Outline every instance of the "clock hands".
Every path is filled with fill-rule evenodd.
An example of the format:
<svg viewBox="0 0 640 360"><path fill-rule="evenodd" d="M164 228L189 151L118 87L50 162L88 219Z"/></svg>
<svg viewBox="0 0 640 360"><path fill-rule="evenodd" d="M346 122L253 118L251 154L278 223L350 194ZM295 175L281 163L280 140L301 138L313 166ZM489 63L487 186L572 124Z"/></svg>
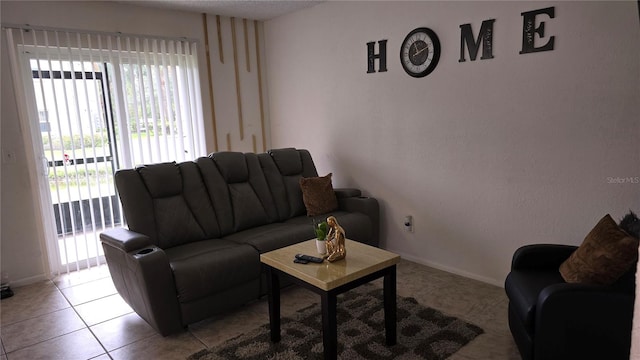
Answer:
<svg viewBox="0 0 640 360"><path fill-rule="evenodd" d="M417 47L416 43L413 44L416 49L416 51L412 56L414 57L418 55L427 49L428 49L428 46L423 47L422 49L418 50Z"/></svg>

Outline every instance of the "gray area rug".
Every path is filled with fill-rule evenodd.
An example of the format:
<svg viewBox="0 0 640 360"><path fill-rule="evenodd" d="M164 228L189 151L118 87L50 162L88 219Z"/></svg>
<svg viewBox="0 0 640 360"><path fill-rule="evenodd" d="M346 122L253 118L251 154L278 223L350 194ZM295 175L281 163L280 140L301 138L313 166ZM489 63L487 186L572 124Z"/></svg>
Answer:
<svg viewBox="0 0 640 360"><path fill-rule="evenodd" d="M447 358L483 332L479 327L422 305L413 298L397 297L397 344L390 347L385 346L384 315L382 304L382 290L371 285L365 285L338 296L337 314L338 330L338 359L422 359L435 360ZM283 317L281 321L281 342L274 344L270 342L269 324L267 323L249 332L227 341L216 348L203 350L189 356L187 360L219 360L223 359L278 360L323 359L320 305L317 303L298 311L292 318Z"/></svg>

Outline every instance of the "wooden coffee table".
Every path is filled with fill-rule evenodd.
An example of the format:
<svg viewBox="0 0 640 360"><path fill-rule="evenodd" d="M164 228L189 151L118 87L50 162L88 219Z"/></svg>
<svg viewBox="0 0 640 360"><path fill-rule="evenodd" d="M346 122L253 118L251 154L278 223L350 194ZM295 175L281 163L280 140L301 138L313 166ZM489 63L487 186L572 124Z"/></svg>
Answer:
<svg viewBox="0 0 640 360"><path fill-rule="evenodd" d="M296 254L305 254L318 257L314 239L296 244L259 255L262 263L266 265L268 285L268 295L271 341L276 342L280 341L280 276L284 276L296 283L320 295L321 299L324 354L324 359L337 359L337 324L336 315L337 295L376 279L383 277L384 307L386 345L396 345L396 264L401 260L399 255L374 247L354 241L346 240L347 255L345 259L334 262L300 264L292 262Z"/></svg>

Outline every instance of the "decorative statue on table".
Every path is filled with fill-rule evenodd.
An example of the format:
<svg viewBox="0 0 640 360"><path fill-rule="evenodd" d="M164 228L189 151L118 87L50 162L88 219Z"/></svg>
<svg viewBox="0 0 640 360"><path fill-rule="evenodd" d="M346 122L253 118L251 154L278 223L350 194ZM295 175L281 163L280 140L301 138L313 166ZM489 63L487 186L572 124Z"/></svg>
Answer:
<svg viewBox="0 0 640 360"><path fill-rule="evenodd" d="M327 223L329 230L327 234L326 242L327 254L325 257L329 262L333 262L342 259L346 258L345 239L345 232L343 228L338 224L337 219L333 216L329 216L327 219Z"/></svg>

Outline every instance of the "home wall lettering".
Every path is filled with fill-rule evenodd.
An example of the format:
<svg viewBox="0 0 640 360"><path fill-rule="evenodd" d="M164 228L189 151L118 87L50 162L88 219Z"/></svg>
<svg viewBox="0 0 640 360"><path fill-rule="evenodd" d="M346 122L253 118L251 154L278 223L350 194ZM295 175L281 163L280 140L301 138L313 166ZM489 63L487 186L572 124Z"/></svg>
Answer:
<svg viewBox="0 0 640 360"><path fill-rule="evenodd" d="M468 49L470 60L475 61L481 44L482 45L483 51L481 60L489 59L493 58L492 48L493 36L493 26L495 19L482 21L480 32L478 35L477 40L474 40L471 24L466 24L460 25L461 33L460 57L459 62L465 62L465 44Z"/></svg>
<svg viewBox="0 0 640 360"><path fill-rule="evenodd" d="M368 68L367 73L372 73L376 72L375 67L375 60L378 59L379 61L379 72L387 72L386 63L386 46L387 40L378 40L379 51L376 55L375 50L375 42L367 42L368 60Z"/></svg>
<svg viewBox="0 0 640 360"><path fill-rule="evenodd" d="M522 49L519 54L522 54L545 51L549 51L554 49L555 36L551 36L547 43L544 45L539 47L535 47L535 34L538 34L540 38L544 38L544 30L545 22L541 21L536 28L536 16L542 14L546 14L551 18L555 18L555 8L553 7L520 13L523 17L523 28Z"/></svg>
<svg viewBox="0 0 640 360"><path fill-rule="evenodd" d="M429 28L416 28L407 35L400 50L400 57L403 67L407 73L413 77L424 77L433 71L438 61L423 54L432 54L439 57L439 42L436 34ZM523 19L522 34L522 44L519 54L526 54L554 50L555 36L550 36L543 45L538 43L545 38L545 21L539 17L547 15L551 19L555 18L555 6L541 9L524 12L520 13ZM458 62L466 62L466 54L468 53L470 61L475 61L482 46L482 53L480 60L493 59L493 38L495 18L482 21L478 36L474 36L471 23L460 25L460 56ZM378 40L378 52L375 51L376 41L367 42L367 73L387 72L387 57L386 50L387 40ZM418 38L411 39L412 34L421 33L417 30L426 30L435 41L422 41ZM422 64L432 63L428 71L413 72L407 69L407 64L419 68ZM435 51L425 51L431 49L415 49L405 44L427 44L436 47ZM375 63L378 59L378 70L376 70Z"/></svg>

